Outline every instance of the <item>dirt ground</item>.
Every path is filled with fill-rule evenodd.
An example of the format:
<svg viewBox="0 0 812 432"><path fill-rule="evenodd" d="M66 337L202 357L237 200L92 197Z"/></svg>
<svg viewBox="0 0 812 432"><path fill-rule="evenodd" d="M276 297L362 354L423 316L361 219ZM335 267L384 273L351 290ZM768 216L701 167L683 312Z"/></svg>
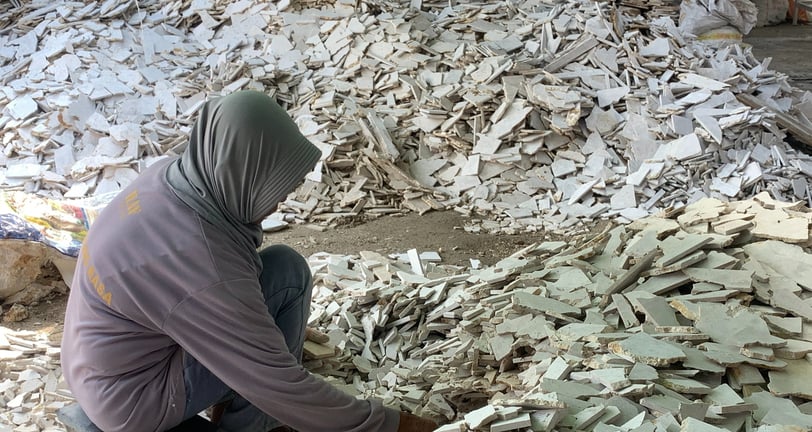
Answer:
<svg viewBox="0 0 812 432"><path fill-rule="evenodd" d="M480 260L483 265L489 265L527 245L542 241L561 238L543 233L512 235L474 234L464 231L465 219L454 211L428 213L424 215L386 216L360 224L321 231L301 226L294 226L286 230L266 235L266 244L281 243L290 245L305 256L318 252L326 252L339 254L356 254L365 249L387 254L402 253L412 248L422 251L438 251L446 264L469 265L471 259ZM751 45L757 58L772 57L771 68L788 74L797 87L812 90L812 61L807 53L812 52L812 26L795 26L787 25L756 29L744 41ZM29 308L29 319L16 323L2 324L14 330L42 330L57 336L60 332L68 296L57 294ZM598 226L590 228L592 232L605 228L605 222Z"/></svg>
<svg viewBox="0 0 812 432"><path fill-rule="evenodd" d="M812 50L812 25L793 25L788 23L776 26L756 28L744 38L744 42L752 46L753 51L757 58L772 57L771 68L787 74L792 80L795 86L805 90L812 90L812 62L809 55Z"/></svg>
<svg viewBox="0 0 812 432"><path fill-rule="evenodd" d="M419 252L436 251L441 255L444 264L461 265L470 265L472 259L480 260L483 265L490 265L527 245L561 237L542 233L511 235L476 234L464 231L466 219L454 211L430 212L424 215L410 214L399 216L387 216L349 227L341 227L320 232L306 227L296 226L284 231L266 235L265 244L280 243L287 244L306 256L319 252L326 252L349 255L369 250L385 254L404 253L409 249L416 248Z"/></svg>

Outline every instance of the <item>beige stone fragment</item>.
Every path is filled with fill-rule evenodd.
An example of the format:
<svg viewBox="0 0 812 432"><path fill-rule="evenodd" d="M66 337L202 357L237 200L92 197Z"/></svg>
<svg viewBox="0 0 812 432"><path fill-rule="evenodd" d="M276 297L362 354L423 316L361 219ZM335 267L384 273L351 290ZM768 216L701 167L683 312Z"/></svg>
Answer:
<svg viewBox="0 0 812 432"><path fill-rule="evenodd" d="M502 432L514 430L518 430L524 428L529 427L533 424L530 417L530 413L524 413L513 419L503 420L491 423L490 428L490 432Z"/></svg>
<svg viewBox="0 0 812 432"><path fill-rule="evenodd" d="M469 428L476 429L485 426L497 418L497 414L495 408L489 404L484 407L473 411L465 415L465 421Z"/></svg>
<svg viewBox="0 0 812 432"><path fill-rule="evenodd" d="M768 387L771 392L778 396L796 396L808 400L812 400L812 380L807 379L812 375L812 362L806 359L801 359L797 360L787 360L787 366L781 370L774 370L769 372L769 382Z"/></svg>
<svg viewBox="0 0 812 432"><path fill-rule="evenodd" d="M764 315L763 318L770 328L774 331L784 334L797 336L802 333L804 324L802 317L782 317L770 315Z"/></svg>
<svg viewBox="0 0 812 432"><path fill-rule="evenodd" d="M729 373L738 385L757 385L766 384L766 381L757 368L749 365L740 365L729 368Z"/></svg>
<svg viewBox="0 0 812 432"><path fill-rule="evenodd" d="M752 222L747 220L736 220L713 226L714 231L720 234L726 235L738 233L752 228L756 225Z"/></svg>
<svg viewBox="0 0 812 432"><path fill-rule="evenodd" d="M656 295L661 295L690 282L690 278L682 272L673 273L657 276L650 277L646 281L634 288L634 291L637 291L649 293Z"/></svg>
<svg viewBox="0 0 812 432"><path fill-rule="evenodd" d="M693 418L688 418L684 421L683 421L680 427L680 432L727 432L727 429L723 429Z"/></svg>
<svg viewBox="0 0 812 432"><path fill-rule="evenodd" d="M669 376L664 377L662 375L657 382L667 388L682 394L693 394L704 395L710 393L712 389L705 384L693 379L683 377Z"/></svg>
<svg viewBox="0 0 812 432"><path fill-rule="evenodd" d="M755 226L750 231L755 235L762 238L779 240L791 243L801 243L809 240L809 222L807 219L786 217L781 210L776 210L769 214L765 212L759 213L754 222Z"/></svg>
<svg viewBox="0 0 812 432"><path fill-rule="evenodd" d="M331 357L335 356L335 347L328 344L323 344L317 343L306 339L304 346L304 355L312 359L322 359Z"/></svg>
<svg viewBox="0 0 812 432"><path fill-rule="evenodd" d="M655 262L655 266L661 267L673 264L681 259L698 250L711 241L710 237L699 235L686 235L681 237L672 236L662 242L659 247L663 250L663 257Z"/></svg>
<svg viewBox="0 0 812 432"><path fill-rule="evenodd" d="M573 367L562 358L557 356L550 365L542 376L542 379L546 379L561 380L566 379L569 375L573 368Z"/></svg>
<svg viewBox="0 0 812 432"><path fill-rule="evenodd" d="M20 304L14 304L6 310L3 314L3 323L14 323L19 322L25 320L29 317L29 313L28 309L24 306Z"/></svg>
<svg viewBox="0 0 812 432"><path fill-rule="evenodd" d="M531 427L533 431L550 432L554 431L556 427L565 416L565 411L558 409L549 409L547 410L542 410L536 411L530 414L531 418Z"/></svg>
<svg viewBox="0 0 812 432"><path fill-rule="evenodd" d="M649 298L639 298L637 302L641 311L646 315L646 322L649 322L657 326L678 326L681 324L677 321L674 309L670 307L668 301L661 297L656 296Z"/></svg>
<svg viewBox="0 0 812 432"><path fill-rule="evenodd" d="M581 310L562 302L549 298L520 291L513 294L513 304L515 309L522 310L527 310L534 311L556 317L575 316L581 315Z"/></svg>
<svg viewBox="0 0 812 432"><path fill-rule="evenodd" d="M640 325L640 323L627 299L622 294L613 294L612 297L613 304L619 313L625 328L628 329Z"/></svg>
<svg viewBox="0 0 812 432"><path fill-rule="evenodd" d="M626 370L622 368L608 368L606 369L598 369L590 372L590 376L593 382L597 382L612 390L619 390L632 384L627 375Z"/></svg>
<svg viewBox="0 0 812 432"><path fill-rule="evenodd" d="M752 282L753 272L745 270L711 269L698 269L690 268L682 271L695 282L703 282L712 283L723 286L727 289L736 290L744 292L752 292Z"/></svg>
<svg viewBox="0 0 812 432"><path fill-rule="evenodd" d="M783 347L777 348L774 351L776 356L783 359L789 359L798 360L803 358L812 352L812 342L794 339L786 339L787 345Z"/></svg>
<svg viewBox="0 0 812 432"><path fill-rule="evenodd" d="M442 425L433 432L465 432L467 429L466 425L464 421L460 421L444 425Z"/></svg>
<svg viewBox="0 0 812 432"><path fill-rule="evenodd" d="M653 366L665 366L686 358L685 354L680 350L669 344L658 340L644 333L638 333L623 341L610 343L609 348L612 352L633 361L638 361Z"/></svg>
<svg viewBox="0 0 812 432"><path fill-rule="evenodd" d="M748 244L743 247L748 256L767 266L778 273L794 281L808 290L812 290L812 254L807 253L799 246L783 243L779 241L767 240Z"/></svg>

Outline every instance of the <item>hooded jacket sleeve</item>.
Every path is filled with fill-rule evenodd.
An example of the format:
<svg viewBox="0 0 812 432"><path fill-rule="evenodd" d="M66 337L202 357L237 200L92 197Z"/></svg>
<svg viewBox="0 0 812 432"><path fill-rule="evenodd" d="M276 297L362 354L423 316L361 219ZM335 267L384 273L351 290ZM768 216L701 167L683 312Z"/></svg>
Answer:
<svg viewBox="0 0 812 432"><path fill-rule="evenodd" d="M399 412L384 407L377 401L359 400L341 391L305 370L288 350L284 337L267 311L256 281L245 280L214 285L187 297L169 315L163 326L164 331L184 349L231 388L267 414L289 426L302 431L321 431L352 432L373 431L394 432L398 428Z"/></svg>

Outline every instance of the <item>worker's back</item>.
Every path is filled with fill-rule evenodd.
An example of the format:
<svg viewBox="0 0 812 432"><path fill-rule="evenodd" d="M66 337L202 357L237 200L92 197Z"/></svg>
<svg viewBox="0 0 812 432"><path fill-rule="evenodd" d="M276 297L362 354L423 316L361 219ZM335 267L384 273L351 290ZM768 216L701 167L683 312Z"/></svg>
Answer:
<svg viewBox="0 0 812 432"><path fill-rule="evenodd" d="M180 422L185 407L181 349L161 328L174 307L188 295L190 290L207 286L217 277L217 268L212 261L201 226L205 224L193 210L181 202L165 184L163 177L167 163L162 161L149 169L113 200L94 223L83 246L73 283L66 315L62 360L65 377L77 399L93 421L106 432L164 430ZM249 255L235 260L249 265L253 262Z"/></svg>

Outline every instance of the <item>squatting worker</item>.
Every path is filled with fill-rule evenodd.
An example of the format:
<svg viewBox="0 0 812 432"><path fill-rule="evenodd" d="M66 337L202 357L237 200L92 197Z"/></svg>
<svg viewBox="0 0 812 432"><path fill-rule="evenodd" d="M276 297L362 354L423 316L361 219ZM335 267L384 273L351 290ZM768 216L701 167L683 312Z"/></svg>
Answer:
<svg viewBox="0 0 812 432"><path fill-rule="evenodd" d="M263 93L246 91L206 102L193 129L188 147L180 159L164 160L146 170L107 206L90 230L81 253L67 308L62 349L63 374L81 407L98 427L107 432L165 431L210 406L230 400L219 424L224 431L264 432L287 425L299 431L432 431L432 422L347 395L305 370L300 364L311 295L311 275L306 260L287 246L271 246L257 253L262 239L260 224L317 163L321 152L304 138L284 110Z"/></svg>

